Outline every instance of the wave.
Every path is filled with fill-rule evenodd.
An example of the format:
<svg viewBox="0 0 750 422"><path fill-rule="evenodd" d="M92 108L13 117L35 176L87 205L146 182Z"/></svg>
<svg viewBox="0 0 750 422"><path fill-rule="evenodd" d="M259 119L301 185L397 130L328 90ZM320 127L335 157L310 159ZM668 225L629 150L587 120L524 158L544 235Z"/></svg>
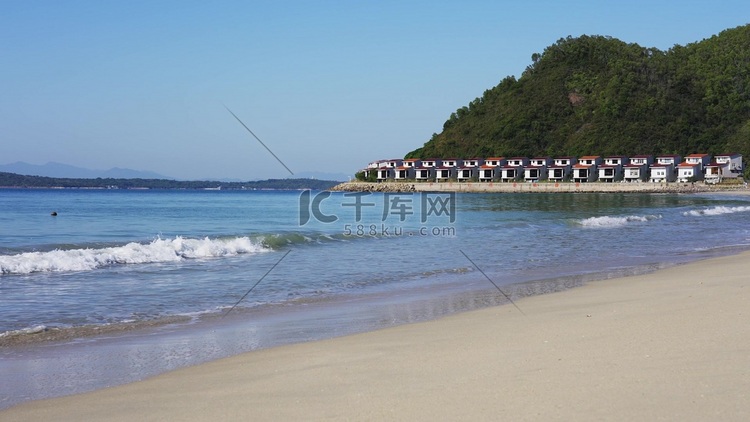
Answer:
<svg viewBox="0 0 750 422"><path fill-rule="evenodd" d="M738 206L734 207L720 206L716 206L714 207L701 210L694 210L688 211L683 213L684 216L694 216L698 217L703 216L714 216L726 214L731 214L741 212L750 212L750 206Z"/></svg>
<svg viewBox="0 0 750 422"><path fill-rule="evenodd" d="M25 328L16 330L5 331L0 333L0 339L6 337L23 335L43 333L49 329L44 325L36 325L29 327Z"/></svg>
<svg viewBox="0 0 750 422"><path fill-rule="evenodd" d="M261 245L274 250L294 245L313 244L318 244L330 242L351 240L352 236L347 236L343 234L307 233L290 232L281 234L266 234L255 237Z"/></svg>
<svg viewBox="0 0 750 422"><path fill-rule="evenodd" d="M140 264L174 262L190 259L221 257L260 253L270 249L248 237L237 237L225 239L213 239L207 238L195 239L178 236L172 239L158 238L147 244L133 242L122 246L63 250L58 249L45 252L29 252L7 256L0 256L0 275L25 274L44 272L86 271L118 264Z"/></svg>
<svg viewBox="0 0 750 422"><path fill-rule="evenodd" d="M591 217L577 222L582 226L588 228L611 228L622 227L632 223L643 223L662 218L662 215L653 215L639 216L634 215L630 216L611 216Z"/></svg>

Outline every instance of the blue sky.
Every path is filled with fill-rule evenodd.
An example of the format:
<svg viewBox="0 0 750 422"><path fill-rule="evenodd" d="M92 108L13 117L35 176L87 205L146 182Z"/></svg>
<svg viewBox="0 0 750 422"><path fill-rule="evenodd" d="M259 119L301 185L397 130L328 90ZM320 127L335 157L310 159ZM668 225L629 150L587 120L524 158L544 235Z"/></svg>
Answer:
<svg viewBox="0 0 750 422"><path fill-rule="evenodd" d="M695 42L750 21L750 1L645 1L615 2L593 1L268 1L0 1L0 164L22 161L38 164L54 161L95 169L119 167L153 171L180 179L231 178L246 180L285 177L290 175L226 110L230 108L295 174L311 171L352 174L373 159L400 157L426 142L451 114L509 75L520 76L533 55L566 35L607 35L644 46L663 49Z"/></svg>

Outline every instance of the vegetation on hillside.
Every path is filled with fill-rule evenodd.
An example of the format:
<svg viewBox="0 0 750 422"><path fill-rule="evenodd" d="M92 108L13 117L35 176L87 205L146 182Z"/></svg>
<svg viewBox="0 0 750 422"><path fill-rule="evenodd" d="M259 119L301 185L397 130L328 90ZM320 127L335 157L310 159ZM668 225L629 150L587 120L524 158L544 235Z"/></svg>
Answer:
<svg viewBox="0 0 750 422"><path fill-rule="evenodd" d="M667 51L630 44L605 36L564 37L541 53L532 55L532 62L519 79L509 76L481 96L450 115L440 134L436 134L422 147L407 154L405 158L516 156L675 154L704 152L714 154L738 152L750 158L750 25L724 31L708 39L685 46L675 46Z"/></svg>
<svg viewBox="0 0 750 422"><path fill-rule="evenodd" d="M0 172L0 187L45 188L51 187L74 188L107 188L130 189L140 188L159 189L214 189L218 188L230 190L253 189L296 190L305 189L322 190L329 189L340 182L311 179L272 179L260 181L238 182L196 181L181 181L161 179L124 179L102 178L91 179L69 178L57 178L21 175L12 173Z"/></svg>

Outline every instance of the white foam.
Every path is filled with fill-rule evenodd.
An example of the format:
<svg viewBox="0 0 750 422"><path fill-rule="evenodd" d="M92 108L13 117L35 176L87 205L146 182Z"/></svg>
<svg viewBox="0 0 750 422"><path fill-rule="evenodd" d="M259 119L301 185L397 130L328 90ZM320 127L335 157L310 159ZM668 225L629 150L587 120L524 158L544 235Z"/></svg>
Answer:
<svg viewBox="0 0 750 422"><path fill-rule="evenodd" d="M138 264L168 262L176 262L180 260L231 256L263 252L269 250L254 242L248 237L239 237L228 239L191 239L178 236L173 239L156 239L149 244L129 243L123 246L93 249L56 250L47 252L31 252L8 256L0 256L0 274L26 274L38 272L85 271L117 264Z"/></svg>
<svg viewBox="0 0 750 422"><path fill-rule="evenodd" d="M44 325L38 325L26 328L17 330L8 331L0 333L0 337L6 337L19 335L30 334L36 334L41 333L47 330L47 327Z"/></svg>
<svg viewBox="0 0 750 422"><path fill-rule="evenodd" d="M653 220L662 218L662 215L654 215L638 216L635 215L631 216L609 216L593 217L582 220L578 223L582 226L589 228L613 228L625 226L632 223L644 223Z"/></svg>
<svg viewBox="0 0 750 422"><path fill-rule="evenodd" d="M701 210L694 210L688 211L683 213L684 216L715 216L719 215L736 213L741 212L750 212L750 206L738 206L734 207L720 206L715 207L709 208Z"/></svg>

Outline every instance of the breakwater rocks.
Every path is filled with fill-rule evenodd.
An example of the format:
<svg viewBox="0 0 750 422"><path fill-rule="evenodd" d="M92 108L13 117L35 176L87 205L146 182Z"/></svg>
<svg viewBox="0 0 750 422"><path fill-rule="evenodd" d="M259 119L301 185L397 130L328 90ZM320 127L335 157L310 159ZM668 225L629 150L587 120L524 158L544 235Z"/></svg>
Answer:
<svg viewBox="0 0 750 422"><path fill-rule="evenodd" d="M689 183L604 183L599 182L583 183L564 182L560 183L548 182L529 183L525 182L505 183L495 182L491 183L467 182L383 182L379 183L365 182L346 182L332 187L330 191L363 192L443 192L508 193L653 193L686 193L735 191L747 191L747 186L741 183L728 185L709 185L701 182Z"/></svg>

